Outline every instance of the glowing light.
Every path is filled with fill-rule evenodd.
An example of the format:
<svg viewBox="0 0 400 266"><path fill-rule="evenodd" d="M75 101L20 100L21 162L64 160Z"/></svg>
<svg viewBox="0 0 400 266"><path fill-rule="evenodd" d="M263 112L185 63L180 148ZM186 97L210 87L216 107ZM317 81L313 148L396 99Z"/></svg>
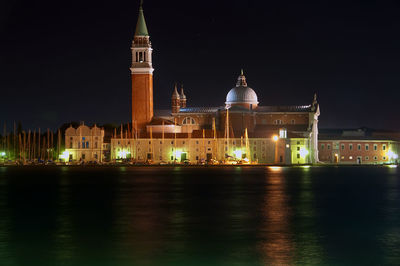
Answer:
<svg viewBox="0 0 400 266"><path fill-rule="evenodd" d="M180 150L176 150L175 153L175 159L177 160L181 160L182 151Z"/></svg>
<svg viewBox="0 0 400 266"><path fill-rule="evenodd" d="M122 151L118 152L118 157L124 159L126 159L128 154L131 154L130 151L128 151L124 149Z"/></svg>
<svg viewBox="0 0 400 266"><path fill-rule="evenodd" d="M234 153L235 157L239 159L243 158L242 157L242 150L235 150Z"/></svg>
<svg viewBox="0 0 400 266"><path fill-rule="evenodd" d="M387 154L390 160L391 159L397 159L398 157L399 156L392 151L390 149L387 153Z"/></svg>
<svg viewBox="0 0 400 266"><path fill-rule="evenodd" d="M1 156L5 156L7 154L5 152L1 152L0 154Z"/></svg>
<svg viewBox="0 0 400 266"><path fill-rule="evenodd" d="M63 153L59 155L59 158L64 160L68 160L69 158L69 152L68 151L64 151Z"/></svg>
<svg viewBox="0 0 400 266"><path fill-rule="evenodd" d="M272 137L273 141L276 141L274 142L278 141L279 137L276 135L275 135Z"/></svg>
<svg viewBox="0 0 400 266"><path fill-rule="evenodd" d="M303 158L307 156L309 153L309 151L308 150L304 148L300 148L300 152L299 152L301 157L303 157Z"/></svg>
<svg viewBox="0 0 400 266"><path fill-rule="evenodd" d="M249 159L247 158L245 158L242 160L248 163L249 161Z"/></svg>
<svg viewBox="0 0 400 266"><path fill-rule="evenodd" d="M305 165L303 166L301 167L303 168L310 168L310 165Z"/></svg>
<svg viewBox="0 0 400 266"><path fill-rule="evenodd" d="M388 165L389 168L397 168L397 165Z"/></svg>
<svg viewBox="0 0 400 266"><path fill-rule="evenodd" d="M270 166L269 169L274 172L280 172L281 171L281 167L277 166Z"/></svg>

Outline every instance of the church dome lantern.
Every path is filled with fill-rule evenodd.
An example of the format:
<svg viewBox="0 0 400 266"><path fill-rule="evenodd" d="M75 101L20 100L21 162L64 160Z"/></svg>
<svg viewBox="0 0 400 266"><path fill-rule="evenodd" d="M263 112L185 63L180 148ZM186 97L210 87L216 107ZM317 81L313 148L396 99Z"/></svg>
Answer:
<svg viewBox="0 0 400 266"><path fill-rule="evenodd" d="M246 78L245 77L242 70L240 75L239 76L235 87L230 90L227 95L225 105L226 103L226 108L229 108L233 106L241 106L249 109L253 109L257 107L258 103L258 99L257 95L253 89L247 86Z"/></svg>

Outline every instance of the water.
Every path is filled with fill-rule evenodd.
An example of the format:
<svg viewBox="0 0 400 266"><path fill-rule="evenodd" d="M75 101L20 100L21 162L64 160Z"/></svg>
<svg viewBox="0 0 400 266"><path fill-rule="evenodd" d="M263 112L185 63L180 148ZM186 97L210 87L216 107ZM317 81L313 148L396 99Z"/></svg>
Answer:
<svg viewBox="0 0 400 266"><path fill-rule="evenodd" d="M31 168L1 167L0 172L0 265L288 265L400 265L400 168L378 167L313 167L309 168L225 167L208 168L204 167L141 167L137 168L121 167L69 167Z"/></svg>

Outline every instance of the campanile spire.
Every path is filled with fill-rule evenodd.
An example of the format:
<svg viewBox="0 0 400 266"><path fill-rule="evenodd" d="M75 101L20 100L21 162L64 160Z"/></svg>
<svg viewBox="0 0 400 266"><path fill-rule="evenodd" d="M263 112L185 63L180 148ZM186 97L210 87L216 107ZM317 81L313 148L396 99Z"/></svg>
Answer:
<svg viewBox="0 0 400 266"><path fill-rule="evenodd" d="M143 3L144 2L140 1L138 16L134 37L131 48L132 54L131 74L132 80L132 122L137 124L139 129L144 129L147 123L149 123L153 117L153 72L154 70L152 66L152 49L147 27L144 16Z"/></svg>

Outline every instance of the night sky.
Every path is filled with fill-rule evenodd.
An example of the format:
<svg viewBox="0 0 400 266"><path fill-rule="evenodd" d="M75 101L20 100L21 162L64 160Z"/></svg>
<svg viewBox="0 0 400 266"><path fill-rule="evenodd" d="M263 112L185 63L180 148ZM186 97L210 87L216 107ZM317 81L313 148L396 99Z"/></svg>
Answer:
<svg viewBox="0 0 400 266"><path fill-rule="evenodd" d="M189 106L222 106L226 95L234 85L242 67L249 85L256 91L261 105L275 105L310 104L315 91L318 95L321 109L320 128L365 126L375 128L400 129L399 117L400 75L400 1L351 2L325 1L318 3L299 1L166 1L144 0L144 12L153 47L154 97L156 109L168 109L174 82L184 83ZM0 11L0 78L1 98L0 124L21 121L25 128L46 127L55 128L68 121L84 121L88 123L117 123L130 121L131 89L130 71L131 55L130 47L136 24L139 1L43 1L9 0L2 4Z"/></svg>

